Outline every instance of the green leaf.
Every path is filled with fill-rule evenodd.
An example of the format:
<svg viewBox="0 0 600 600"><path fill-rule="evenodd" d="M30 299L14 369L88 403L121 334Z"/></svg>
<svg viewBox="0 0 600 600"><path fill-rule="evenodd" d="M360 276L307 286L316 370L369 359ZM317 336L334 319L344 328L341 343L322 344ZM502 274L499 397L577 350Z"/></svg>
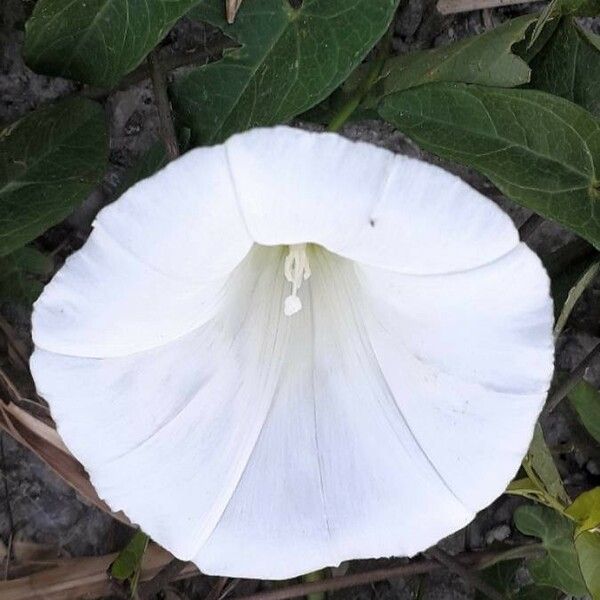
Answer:
<svg viewBox="0 0 600 600"><path fill-rule="evenodd" d="M512 593L516 587L515 583L516 573L523 561L521 560L507 560L495 564L490 567L484 569L479 572L479 578L499 592L503 597L512 598ZM477 591L475 596L476 600L485 600L489 596Z"/></svg>
<svg viewBox="0 0 600 600"><path fill-rule="evenodd" d="M579 560L580 569L590 594L593 600L600 600L600 535L597 533L586 532L577 537L575 544Z"/></svg>
<svg viewBox="0 0 600 600"><path fill-rule="evenodd" d="M89 0L82 1L64 0L39 0L36 4L30 19L26 22L25 53L26 61L31 68L41 73L69 78L100 86L114 87L122 76L138 66L151 49L165 36L176 20L183 16L198 0Z"/></svg>
<svg viewBox="0 0 600 600"><path fill-rule="evenodd" d="M559 592L555 589L546 586L528 585L512 596L512 600L558 600Z"/></svg>
<svg viewBox="0 0 600 600"><path fill-rule="evenodd" d="M225 51L222 60L192 70L177 78L171 87L172 100L180 120L191 128L194 143L215 143L236 132L260 125L270 125L283 122L309 109L331 93L355 68L388 27L398 0L304 0L300 8L293 9L288 0L254 0L242 3L234 24L228 25L224 19L221 0L201 0L191 14L220 28L241 46Z"/></svg>
<svg viewBox="0 0 600 600"><path fill-rule="evenodd" d="M536 506L521 506L515 511L514 518L516 526L522 533L540 538L547 553L546 557L528 561L528 568L535 582L539 584L557 588L568 594L579 596L585 595L587 591L581 572L578 559L573 540L574 524L554 510L546 507Z"/></svg>
<svg viewBox="0 0 600 600"><path fill-rule="evenodd" d="M553 20L563 16L595 16L600 14L600 0L552 0L546 6L540 15L533 32L529 44L530 46L534 44L548 23Z"/></svg>
<svg viewBox="0 0 600 600"><path fill-rule="evenodd" d="M119 554L115 560L111 565L110 570L112 577L120 581L130 580L134 579L140 568L149 540L148 536L141 531L137 531L124 549Z"/></svg>
<svg viewBox="0 0 600 600"><path fill-rule="evenodd" d="M568 319L577 302L585 290L589 287L596 277L600 269L600 259L591 263L581 275L569 292L563 306L554 328L554 335L556 339L561 334Z"/></svg>
<svg viewBox="0 0 600 600"><path fill-rule="evenodd" d="M37 298L43 289L43 285L38 276L47 276L52 272L53 264L53 259L33 248L25 247L16 250L12 253L0 258L0 301L14 301L30 306Z"/></svg>
<svg viewBox="0 0 600 600"><path fill-rule="evenodd" d="M511 52L512 45L524 39L527 30L536 19L536 15L527 15L509 21L486 33L459 41L444 47L397 56L387 61L382 72L382 79L376 92L381 96L397 92L427 83L443 81L463 82L502 87L513 87L529 82L530 70L526 62Z"/></svg>
<svg viewBox="0 0 600 600"><path fill-rule="evenodd" d="M578 522L576 534L594 529L600 527L600 487L596 487L579 495L565 511L566 514Z"/></svg>
<svg viewBox="0 0 600 600"><path fill-rule="evenodd" d="M568 397L578 416L585 428L596 441L600 444L600 392L593 386L582 379L569 393Z"/></svg>
<svg viewBox="0 0 600 600"><path fill-rule="evenodd" d="M492 88L455 83L434 83L387 96L380 105L380 114L424 148L444 158L456 161L478 169L511 199L574 230L600 248L600 218L597 207L600 197L600 122L582 108L563 99L542 92L531 90Z"/></svg>
<svg viewBox="0 0 600 600"><path fill-rule="evenodd" d="M108 143L103 110L98 104L84 99L68 99L35 111L0 132L0 256L5 255L33 239L50 227L64 219L89 193L102 177L107 163Z"/></svg>
<svg viewBox="0 0 600 600"><path fill-rule="evenodd" d="M542 428L538 422L534 429L534 434L527 454L524 460L524 467L528 472L531 468L552 498L556 499L560 503L565 505L570 503L570 499L565 490L558 470L544 438Z"/></svg>
<svg viewBox="0 0 600 600"><path fill-rule="evenodd" d="M582 30L571 18L562 18L555 33L531 63L532 72L531 87L557 95L578 104L596 116L600 116L600 36Z"/></svg>

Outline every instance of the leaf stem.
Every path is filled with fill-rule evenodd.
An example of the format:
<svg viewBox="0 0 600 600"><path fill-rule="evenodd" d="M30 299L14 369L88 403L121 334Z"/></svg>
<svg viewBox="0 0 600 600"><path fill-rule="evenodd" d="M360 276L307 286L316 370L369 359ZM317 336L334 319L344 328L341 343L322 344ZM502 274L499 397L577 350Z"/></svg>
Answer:
<svg viewBox="0 0 600 600"><path fill-rule="evenodd" d="M378 80L383 67L389 55L391 44L391 34L392 28L390 27L380 42L377 52L377 56L372 62L368 71L354 92L333 117L330 122L327 131L332 132L337 132L341 128L360 105L371 88Z"/></svg>

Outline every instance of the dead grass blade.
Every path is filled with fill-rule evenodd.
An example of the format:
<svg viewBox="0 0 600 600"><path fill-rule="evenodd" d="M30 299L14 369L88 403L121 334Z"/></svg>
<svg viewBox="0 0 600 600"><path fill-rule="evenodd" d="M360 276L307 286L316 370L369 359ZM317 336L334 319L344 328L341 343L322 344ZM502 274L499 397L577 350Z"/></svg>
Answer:
<svg viewBox="0 0 600 600"><path fill-rule="evenodd" d="M108 575L108 569L119 553L97 557L73 558L57 560L54 567L21 578L0 583L0 599L5 600L90 600L111 594L111 581ZM141 582L152 579L162 568L173 560L173 556L156 544L150 544L145 554L140 577ZM179 577L188 577L198 572L193 565L189 564L180 572Z"/></svg>
<svg viewBox="0 0 600 600"><path fill-rule="evenodd" d="M11 402L4 402L0 399L0 427L20 443L29 449L43 461L67 483L75 489L84 499L125 524L131 524L123 513L113 513L108 506L98 496L90 481L84 468L72 455L62 441L56 430Z"/></svg>

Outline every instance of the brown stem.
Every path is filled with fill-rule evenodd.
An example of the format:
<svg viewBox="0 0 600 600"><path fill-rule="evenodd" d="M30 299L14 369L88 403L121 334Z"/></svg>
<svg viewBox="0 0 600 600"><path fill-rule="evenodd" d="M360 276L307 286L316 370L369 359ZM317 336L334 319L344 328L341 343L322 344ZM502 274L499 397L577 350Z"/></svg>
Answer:
<svg viewBox="0 0 600 600"><path fill-rule="evenodd" d="M504 596L491 586L482 580L462 563L438 547L434 547L427 551L427 555L431 556L434 560L446 567L450 571L456 574L473 587L481 592L485 596L491 600L505 600Z"/></svg>
<svg viewBox="0 0 600 600"><path fill-rule="evenodd" d="M169 72L187 66L202 66L213 60L219 58L225 48L235 47L230 38L225 38L220 40L207 49L197 50L183 54L171 54L166 47L161 51L158 52L161 64L165 72ZM132 72L125 76L117 86L111 89L88 86L79 92L79 95L95 100L103 100L116 91L122 91L151 78L151 70L148 62L144 62Z"/></svg>
<svg viewBox="0 0 600 600"><path fill-rule="evenodd" d="M584 376L588 368L600 355L600 341L569 374L563 382L550 394L546 404L545 410L546 414L552 412L558 405L571 391Z"/></svg>
<svg viewBox="0 0 600 600"><path fill-rule="evenodd" d="M171 112L170 102L168 97L166 76L157 54L154 50L149 56L149 61L155 100L159 116L160 126L160 134L164 142L169 160L173 160L179 156L179 149Z"/></svg>
<svg viewBox="0 0 600 600"><path fill-rule="evenodd" d="M518 229L521 241L527 241L529 238L543 221L543 218L539 215L534 213L528 217Z"/></svg>
<svg viewBox="0 0 600 600"><path fill-rule="evenodd" d="M286 600L307 595L313 593L341 590L346 588L368 584L386 580L429 573L444 568L440 563L434 560L417 559L408 563L394 567L380 569L307 583L300 583L273 590L258 593L242 597L236 600ZM489 552L466 553L453 557L454 561L477 569L488 564L495 559L501 559L507 552L487 551ZM526 545L512 549L510 558L525 558L540 553L540 548L536 545Z"/></svg>

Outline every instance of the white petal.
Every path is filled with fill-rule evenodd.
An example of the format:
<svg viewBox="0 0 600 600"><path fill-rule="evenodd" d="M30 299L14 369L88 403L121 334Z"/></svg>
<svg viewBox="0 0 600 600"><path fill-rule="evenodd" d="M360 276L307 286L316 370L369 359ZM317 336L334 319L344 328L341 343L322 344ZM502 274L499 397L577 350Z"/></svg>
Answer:
<svg viewBox="0 0 600 600"><path fill-rule="evenodd" d="M399 411L376 364L361 322L361 295L351 263L319 250L311 252L312 275L302 296L304 308L293 320L286 365L272 408L251 459L232 498L216 528L194 559L204 573L272 579L287 578L348 559L413 554L468 523L474 515L450 491L418 444Z"/></svg>
<svg viewBox="0 0 600 600"><path fill-rule="evenodd" d="M363 263L404 273L427 274L453 272L473 268L495 260L515 248L519 242L518 234L510 218L498 206L457 177L433 165L404 156L396 156L385 188L377 204L373 207L368 220L363 221L361 230L345 246L332 248L335 252Z"/></svg>
<svg viewBox="0 0 600 600"><path fill-rule="evenodd" d="M348 140L337 135L310 132L285 127L257 129L232 137L226 144L237 193L250 232L257 243L270 245L314 242L351 259L401 272L423 274L459 271L491 262L511 250L519 243L518 234L509 217L491 201L458 178L440 168L418 160L394 154L372 145Z"/></svg>
<svg viewBox="0 0 600 600"><path fill-rule="evenodd" d="M552 373L553 354L552 333L552 305L549 295L549 280L538 258L523 244L498 261L470 271L442 276L405 276L371 268L360 269L363 284L368 294L372 317L368 322L369 336L379 365L401 410L424 450L449 486L468 507L476 511L491 502L514 475L529 443L535 421L545 399Z"/></svg>
<svg viewBox="0 0 600 600"><path fill-rule="evenodd" d="M434 168L331 135L322 136L279 128L238 135L224 146L189 154L103 212L88 243L53 280L36 306L33 325L36 349L31 366L38 390L49 402L62 436L87 468L98 493L181 559L192 559L207 573L232 576L282 579L352 558L415 554L467 523L477 511L500 494L520 463L552 374L551 306L547 278L538 259L519 242L510 220L466 185ZM309 247L311 277L300 285L301 311L284 317L284 299L291 291L282 271L286 248L251 247L253 238L265 245L317 242L358 262L335 255L321 247ZM196 178L207 185L195 190Z"/></svg>
<svg viewBox="0 0 600 600"><path fill-rule="evenodd" d="M72 357L36 350L31 362L32 373L39 391L49 402L61 436L86 467L99 494L115 510L122 510L158 542L182 558L191 558L218 520L239 479L265 420L279 376L287 330L277 324L284 319L282 308L287 285L283 276L283 255L282 250L261 248L250 254L238 282L248 296L240 298L236 293L213 322L164 347L122 358L99 359Z"/></svg>
<svg viewBox="0 0 600 600"><path fill-rule="evenodd" d="M334 134L315 133L287 127L278 127L270 129L257 129L234 136L225 142L240 204L249 230L256 242L268 245L314 242L332 249L346 244L368 220L372 208L384 189L394 158L392 153L365 143L353 142Z"/></svg>
<svg viewBox="0 0 600 600"><path fill-rule="evenodd" d="M151 178L134 186L119 200L101 212L89 240L81 250L70 257L36 303L33 318L33 336L36 346L58 353L94 357L120 356L153 348L177 338L207 322L220 306L230 273L248 252L252 244L238 209L223 147L196 150L179 159Z"/></svg>

